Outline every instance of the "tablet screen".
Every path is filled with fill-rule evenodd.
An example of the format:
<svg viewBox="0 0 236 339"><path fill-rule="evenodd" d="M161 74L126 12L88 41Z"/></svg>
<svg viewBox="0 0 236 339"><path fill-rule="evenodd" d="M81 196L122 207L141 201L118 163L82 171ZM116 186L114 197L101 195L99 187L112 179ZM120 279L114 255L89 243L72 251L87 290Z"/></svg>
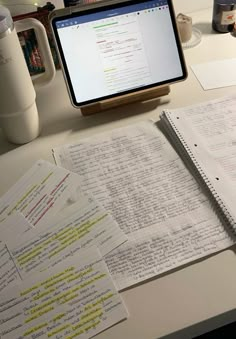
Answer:
<svg viewBox="0 0 236 339"><path fill-rule="evenodd" d="M70 14L55 14L51 22L65 77L72 102L76 106L80 106L140 90L171 83L186 79L186 71L181 46L178 35L171 0L146 0L144 1L125 1L100 3L99 7L93 8L88 6L79 8Z"/></svg>

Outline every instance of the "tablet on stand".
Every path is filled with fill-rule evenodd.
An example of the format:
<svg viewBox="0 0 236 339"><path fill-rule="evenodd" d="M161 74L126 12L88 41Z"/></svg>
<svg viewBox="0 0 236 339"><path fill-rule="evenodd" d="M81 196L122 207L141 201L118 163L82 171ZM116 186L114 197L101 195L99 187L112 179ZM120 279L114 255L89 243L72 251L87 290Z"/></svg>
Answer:
<svg viewBox="0 0 236 339"><path fill-rule="evenodd" d="M180 39L177 28L174 10L171 0L136 0L132 1L122 0L101 1L92 4L75 6L53 11L50 16L50 21L64 76L72 105L81 109L82 115L87 115L132 102L148 100L166 95L170 92L170 84L187 79L187 72Z"/></svg>

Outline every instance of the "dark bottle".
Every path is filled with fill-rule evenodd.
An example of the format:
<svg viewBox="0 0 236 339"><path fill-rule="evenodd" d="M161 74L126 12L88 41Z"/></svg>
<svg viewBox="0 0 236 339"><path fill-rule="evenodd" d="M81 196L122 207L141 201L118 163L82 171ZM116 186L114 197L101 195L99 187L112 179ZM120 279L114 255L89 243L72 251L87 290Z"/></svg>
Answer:
<svg viewBox="0 0 236 339"><path fill-rule="evenodd" d="M214 0L213 9L212 28L216 31L222 33L230 32L229 31L229 27L231 27L236 21L236 0Z"/></svg>

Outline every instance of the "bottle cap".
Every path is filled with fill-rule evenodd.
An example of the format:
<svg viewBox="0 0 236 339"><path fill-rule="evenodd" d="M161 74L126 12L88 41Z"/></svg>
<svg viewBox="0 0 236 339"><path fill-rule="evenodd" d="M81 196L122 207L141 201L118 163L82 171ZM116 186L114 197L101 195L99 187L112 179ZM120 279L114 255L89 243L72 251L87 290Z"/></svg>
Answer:
<svg viewBox="0 0 236 339"><path fill-rule="evenodd" d="M11 31L13 28L13 20L10 11L5 7L0 5L0 35L7 32L9 30Z"/></svg>

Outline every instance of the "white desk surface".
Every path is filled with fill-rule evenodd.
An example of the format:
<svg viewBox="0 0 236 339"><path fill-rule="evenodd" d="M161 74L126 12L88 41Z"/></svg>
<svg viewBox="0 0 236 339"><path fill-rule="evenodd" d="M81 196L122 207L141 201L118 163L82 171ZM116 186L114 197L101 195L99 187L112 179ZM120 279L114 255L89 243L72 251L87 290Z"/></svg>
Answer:
<svg viewBox="0 0 236 339"><path fill-rule="evenodd" d="M172 85L170 94L159 101L154 100L145 104L134 104L88 117L81 116L80 111L73 108L70 104L65 85L61 71L57 71L56 79L47 87L41 89L37 94L37 103L42 123L42 131L40 137L28 144L21 146L16 146L8 143L0 133L0 195L6 192L25 171L33 165L36 160L43 159L53 162L51 149L55 146L67 143L75 142L81 138L149 118L156 119L163 108L175 108L215 98L236 91L236 86L207 91L203 90L190 69L190 65L208 61L236 57L236 39L229 34L219 34L212 32L211 25L212 9L196 12L191 14L194 25L202 31L202 41L198 46L184 51L189 73L188 79L184 82ZM203 332L232 321L236 320L236 248L221 253L187 266L121 293L130 314L127 320L111 328L97 336L98 339L151 339L169 335L168 338L190 338ZM183 332L177 332L186 328Z"/></svg>

